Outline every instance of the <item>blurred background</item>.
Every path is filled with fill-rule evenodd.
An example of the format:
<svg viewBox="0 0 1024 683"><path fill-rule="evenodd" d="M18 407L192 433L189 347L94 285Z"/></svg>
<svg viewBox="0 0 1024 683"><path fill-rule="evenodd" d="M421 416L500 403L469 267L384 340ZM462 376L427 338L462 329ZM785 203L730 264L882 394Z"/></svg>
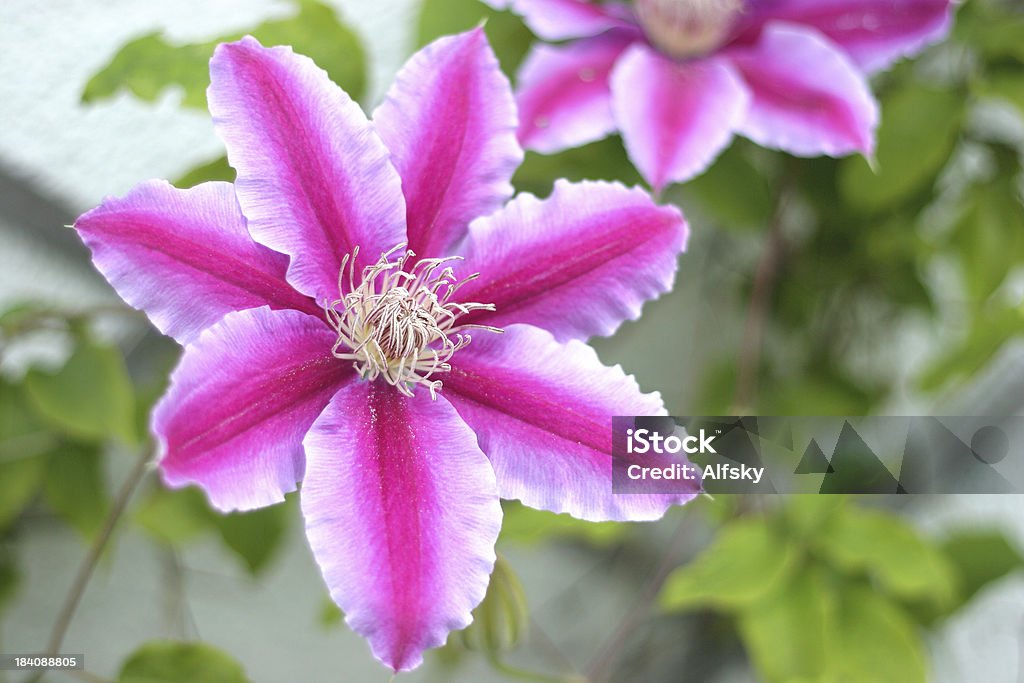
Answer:
<svg viewBox="0 0 1024 683"><path fill-rule="evenodd" d="M137 464L148 451L147 416L180 352L107 287L69 225L82 212L148 178L169 178L181 187L231 175L205 109L206 63L215 43L247 33L310 55L370 110L407 56L434 37L470 28L483 19L506 73L512 75L533 38L517 18L468 0L179 0L173 3L7 0L0 4L0 507L0 652L42 652L60 635L60 652L86 654L86 671L46 675L51 681L385 682L390 676L332 605L307 548L295 501L246 515L216 516L196 490L169 492ZM966 0L950 39L874 80L883 111L876 174L862 158L800 160L738 140L705 175L663 197L683 207L694 231L673 293L646 307L643 319L594 344L605 363L620 363L677 415L1019 415L1024 397L1024 214L1020 165L1024 146L1024 12L1017 2ZM703 498L651 525L587 524L509 504L499 548L502 559L475 624L399 681L973 681L1024 682L1024 499L1017 495ZM616 179L639 185L616 136L551 158L529 154L515 181L518 189L546 195L555 177ZM88 584L75 583L84 559L102 549ZM28 675L0 670L0 683L21 683ZM66 608L81 595L72 620Z"/></svg>

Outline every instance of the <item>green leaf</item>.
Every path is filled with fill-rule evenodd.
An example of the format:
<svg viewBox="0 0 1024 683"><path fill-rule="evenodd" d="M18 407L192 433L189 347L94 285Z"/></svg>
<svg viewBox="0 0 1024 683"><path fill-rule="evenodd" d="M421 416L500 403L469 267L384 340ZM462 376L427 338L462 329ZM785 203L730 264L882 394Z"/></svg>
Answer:
<svg viewBox="0 0 1024 683"><path fill-rule="evenodd" d="M84 536L91 537L99 530L109 511L110 503L103 471L103 459L99 450L94 445L64 444L50 455L47 462L44 497L49 506L71 526Z"/></svg>
<svg viewBox="0 0 1024 683"><path fill-rule="evenodd" d="M285 534L289 517L289 503L284 503L247 512L234 513L217 517L216 524L226 545L240 558L250 573L255 575L263 570L280 546Z"/></svg>
<svg viewBox="0 0 1024 683"><path fill-rule="evenodd" d="M15 595L20 582L20 574L15 561L14 553L5 549L0 555L0 613L1 615Z"/></svg>
<svg viewBox="0 0 1024 683"><path fill-rule="evenodd" d="M835 680L846 681L924 683L927 678L926 663L923 644L912 622L900 608L866 585L847 585L838 590L839 604L834 632L836 640L830 652L831 665L835 667Z"/></svg>
<svg viewBox="0 0 1024 683"><path fill-rule="evenodd" d="M605 546L617 542L626 532L625 525L615 522L588 522L576 519L566 514L557 514L530 508L513 501L503 501L504 513L500 541L524 544L538 543L551 538L569 536L579 538L597 546Z"/></svg>
<svg viewBox="0 0 1024 683"><path fill-rule="evenodd" d="M249 33L266 45L291 45L298 52L311 58L330 75L331 79L357 100L365 91L365 57L360 41L354 32L341 22L332 8L314 0L296 0L297 13L290 18L268 21L248 31L222 36L202 43L172 44L159 33L148 34L124 45L106 66L92 77L82 93L82 102L94 102L111 97L124 88L145 101L155 101L168 87L182 90L184 106L205 109L206 105L205 91L209 83L209 60L217 44L236 40Z"/></svg>
<svg viewBox="0 0 1024 683"><path fill-rule="evenodd" d="M744 644L762 679L770 683L789 683L801 681L886 683L892 681L915 683L925 681L925 661L922 644L913 624L898 607L865 584L839 581L820 566L810 565L791 578L783 589L744 609L739 616L738 626Z"/></svg>
<svg viewBox="0 0 1024 683"><path fill-rule="evenodd" d="M974 189L968 210L955 227L952 236L952 241L960 257L968 294L975 303L982 303L1004 282L1008 274L1024 260L1024 206L1019 199L1017 185L1012 177L1001 177L993 183Z"/></svg>
<svg viewBox="0 0 1024 683"><path fill-rule="evenodd" d="M210 162L195 167L179 178L173 183L176 187L185 188L190 188L201 183L211 181L221 181L234 182L236 175L234 169L229 166L226 156L222 156Z"/></svg>
<svg viewBox="0 0 1024 683"><path fill-rule="evenodd" d="M956 597L956 572L941 550L926 540L912 527L893 514L849 505L815 540L815 548L837 568L848 573L866 573L875 578L884 589L894 596L910 600L926 600L941 605L949 604Z"/></svg>
<svg viewBox="0 0 1024 683"><path fill-rule="evenodd" d="M205 90L210 80L206 73L213 46L209 44L193 44L177 46L168 43L160 33L150 33L126 43L106 66L89 80L82 93L82 102L92 103L112 97L125 88L142 100L155 101L167 87L176 86L183 91L182 104L187 107L202 108L206 107Z"/></svg>
<svg viewBox="0 0 1024 683"><path fill-rule="evenodd" d="M788 682L794 679L817 680L823 676L828 668L832 642L829 630L834 599L822 571L815 567L807 567L802 572L795 574L776 591L769 593L764 599L749 605L739 614L738 625L743 643L761 678L769 683Z"/></svg>
<svg viewBox="0 0 1024 683"><path fill-rule="evenodd" d="M621 140L617 135L606 139L551 155L543 155L528 151L523 163L516 172L512 182L519 192L530 192L542 197L550 194L555 178L563 178L571 181L594 180L618 180L628 185L639 185L642 181L627 156Z"/></svg>
<svg viewBox="0 0 1024 683"><path fill-rule="evenodd" d="M707 171L681 188L684 199L680 204L686 206L694 205L697 209L705 211L722 226L733 229L763 229L770 219L774 203L773 193L769 181L749 160L746 145L737 142L721 155Z"/></svg>
<svg viewBox="0 0 1024 683"><path fill-rule="evenodd" d="M46 461L45 457L37 455L22 457L9 457L5 454L4 459L0 461L0 530L7 528L34 498L44 479Z"/></svg>
<svg viewBox="0 0 1024 683"><path fill-rule="evenodd" d="M783 584L796 565L797 555L795 548L764 519L744 519L724 527L710 546L691 563L678 568L666 580L658 600L664 609L673 610L708 606L726 610L734 610L742 608L760 600Z"/></svg>
<svg viewBox="0 0 1024 683"><path fill-rule="evenodd" d="M343 612L331 598L327 597L323 601L317 620L321 627L325 629L329 629L339 625L343 622L344 616Z"/></svg>
<svg viewBox="0 0 1024 683"><path fill-rule="evenodd" d="M122 667L117 683L248 683L249 679L240 663L221 650L205 643L184 643L165 641L152 641L135 650Z"/></svg>
<svg viewBox="0 0 1024 683"><path fill-rule="evenodd" d="M1024 17L1018 12L1011 11L1016 7L1014 2L997 3L974 1L965 4L958 12L955 30L955 35L970 47L978 51L985 60L992 62L1008 59L1024 61Z"/></svg>
<svg viewBox="0 0 1024 683"><path fill-rule="evenodd" d="M960 579L960 596L964 603L990 583L1024 567L1024 559L1016 548L1012 546L1003 534L993 531L962 531L948 538L942 545L942 550L956 569Z"/></svg>
<svg viewBox="0 0 1024 683"><path fill-rule="evenodd" d="M417 46L421 47L442 36L465 32L483 23L490 43L496 54L503 72L510 75L516 72L532 41L532 37L519 18L507 12L498 12L476 0L424 0L421 5L416 32Z"/></svg>
<svg viewBox="0 0 1024 683"><path fill-rule="evenodd" d="M813 412L817 415L852 415L867 414L874 399L871 392L857 385L852 378L843 375L838 368L815 368L809 368L801 378L788 377L777 387L762 398L761 413L776 415L793 415L804 414L809 406L813 406Z"/></svg>
<svg viewBox="0 0 1024 683"><path fill-rule="evenodd" d="M964 97L950 90L932 89L917 85L896 89L883 103L881 124L878 134L877 157L877 174L862 157L845 158L840 167L839 180L841 195L849 208L862 212L878 212L892 207L912 194L930 187L952 153L957 138L964 109Z"/></svg>
<svg viewBox="0 0 1024 683"><path fill-rule="evenodd" d="M171 490L159 486L153 488L148 496L135 512L135 521L154 539L169 545L180 545L215 527L218 522L218 516L209 506L203 493L197 488L193 487Z"/></svg>
<svg viewBox="0 0 1024 683"><path fill-rule="evenodd" d="M484 600L473 610L473 622L461 632L461 641L468 649L481 651L495 657L506 651L513 649L524 637L529 624L529 614L526 601L525 592L519 579L505 558L499 554L496 561Z"/></svg>
<svg viewBox="0 0 1024 683"><path fill-rule="evenodd" d="M0 531L10 525L35 496L43 482L46 464L45 452L56 443L56 438L46 430L34 412L28 409L23 388L0 378Z"/></svg>
<svg viewBox="0 0 1024 683"><path fill-rule="evenodd" d="M114 347L83 340L61 370L52 375L33 368L25 378L25 388L30 399L41 414L72 436L92 440L102 440L112 436L132 445L137 439L134 421L134 392L121 353Z"/></svg>
<svg viewBox="0 0 1024 683"><path fill-rule="evenodd" d="M813 537L825 530L836 516L841 514L848 500L842 495L803 494L788 496L783 512L788 525L794 536L801 538Z"/></svg>
<svg viewBox="0 0 1024 683"><path fill-rule="evenodd" d="M919 380L922 391L933 392L953 382L971 378L984 368L1002 347L1011 339L1024 331L1024 309L1015 308L995 307L976 312L970 330L965 339L949 348L927 366Z"/></svg>
<svg viewBox="0 0 1024 683"><path fill-rule="evenodd" d="M1024 74L1016 70L1011 71L1001 71L986 74L985 80L981 83L980 92L981 96L999 99L1009 102L1017 108L1020 115L1024 117Z"/></svg>

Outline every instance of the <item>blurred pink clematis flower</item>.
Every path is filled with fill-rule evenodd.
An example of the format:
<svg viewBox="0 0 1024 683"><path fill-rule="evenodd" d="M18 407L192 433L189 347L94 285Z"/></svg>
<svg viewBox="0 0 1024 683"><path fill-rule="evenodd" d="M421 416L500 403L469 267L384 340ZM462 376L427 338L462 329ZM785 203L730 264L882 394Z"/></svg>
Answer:
<svg viewBox="0 0 1024 683"><path fill-rule="evenodd" d="M156 326L186 347L152 419L163 480L172 487L198 484L219 510L246 510L279 502L302 481L301 502L308 539L332 596L381 661L396 670L412 669L454 629L464 628L485 594L502 517L499 496L588 520L653 520L697 492L612 495L611 416L665 413L658 394L646 394L618 367L606 367L582 340L638 317L643 303L670 289L687 236L679 210L657 206L645 192L612 183L557 183L549 199L512 194L511 176L522 159L513 93L480 29L437 41L410 58L372 120L310 60L284 47L264 48L253 37L218 47L211 61L210 110L238 179L181 190L159 180L143 183L121 198L110 198L75 222L99 269L129 304L145 311Z"/></svg>
<svg viewBox="0 0 1024 683"><path fill-rule="evenodd" d="M801 156L873 154L879 113L867 76L943 37L952 22L950 0L637 0L631 5L613 1L603 4L586 0L484 0L498 8L512 8L545 41L570 41L560 45L536 44L519 71L517 97L521 120L519 139L526 148L547 154L592 142L619 130L632 163L655 189L701 174L738 133L761 145Z"/></svg>

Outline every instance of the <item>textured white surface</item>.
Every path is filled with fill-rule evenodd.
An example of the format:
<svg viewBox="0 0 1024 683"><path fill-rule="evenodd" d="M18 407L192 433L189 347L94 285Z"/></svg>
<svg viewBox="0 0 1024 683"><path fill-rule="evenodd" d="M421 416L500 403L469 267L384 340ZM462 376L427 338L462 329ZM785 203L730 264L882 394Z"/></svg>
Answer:
<svg viewBox="0 0 1024 683"><path fill-rule="evenodd" d="M207 114L177 108L178 93L167 94L156 104L140 102L126 94L94 105L79 104L80 93L89 76L105 64L125 41L161 28L175 41L201 40L253 26L268 18L292 14L291 4L274 0L177 0L173 2L50 0L39 3L11 0L0 4L0 116L0 158L22 175L67 199L77 208L87 208L107 194L120 194L145 177L175 177L196 164L217 156L220 147ZM362 37L372 72L370 100L374 102L411 48L406 40L414 10L412 0L334 0L334 4Z"/></svg>

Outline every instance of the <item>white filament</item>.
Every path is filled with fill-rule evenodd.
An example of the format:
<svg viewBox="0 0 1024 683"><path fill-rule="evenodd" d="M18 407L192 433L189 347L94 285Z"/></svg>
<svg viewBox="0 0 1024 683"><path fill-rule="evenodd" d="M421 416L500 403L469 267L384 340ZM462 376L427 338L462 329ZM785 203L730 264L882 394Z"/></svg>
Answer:
<svg viewBox="0 0 1024 683"><path fill-rule="evenodd" d="M358 247L343 259L339 275L339 298L324 305L327 320L338 336L331 352L336 358L350 360L361 377L370 381L381 377L408 397L413 395L412 388L418 384L426 386L434 399L443 382L431 376L452 370L449 361L456 352L470 343L471 337L462 331L472 328L501 332L497 327L456 323L461 316L477 310L495 311L494 304L452 302L450 297L463 285L479 276L474 274L460 280L446 263L460 259L456 257L412 261L415 254L409 249L393 261L391 258L406 246L400 244L382 255L376 264L363 268L360 281L356 284L355 265L359 251Z"/></svg>

